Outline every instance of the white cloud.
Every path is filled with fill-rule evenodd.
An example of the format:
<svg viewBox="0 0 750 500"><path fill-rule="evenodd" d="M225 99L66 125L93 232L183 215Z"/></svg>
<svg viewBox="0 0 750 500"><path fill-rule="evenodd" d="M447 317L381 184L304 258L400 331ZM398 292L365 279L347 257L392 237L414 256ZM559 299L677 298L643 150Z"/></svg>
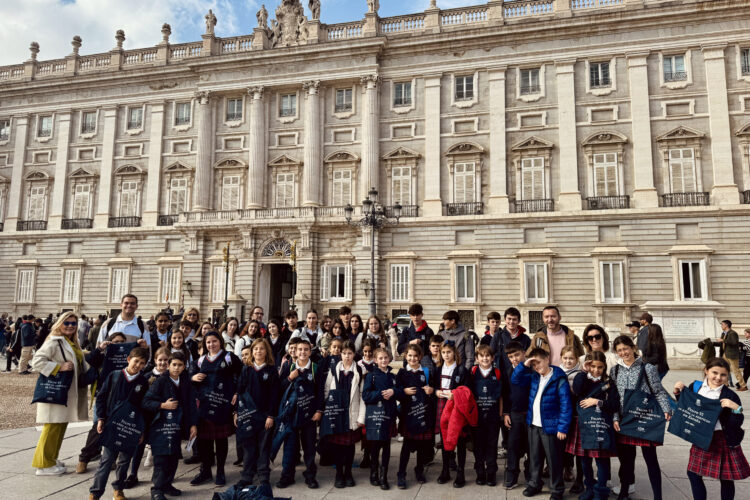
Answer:
<svg viewBox="0 0 750 500"><path fill-rule="evenodd" d="M23 0L19 2L4 0L0 2L0 37L4 46L0 54L0 65L17 64L29 58L29 43L36 40L40 45L39 60L62 58L73 51L70 42L75 34L83 38L82 55L110 51L115 45L114 34L119 29L124 29L126 36L125 48L135 48L153 46L161 41L160 28L165 21L171 25L173 43L200 39L199 34L205 30L204 16L211 7L218 19L216 30L217 35L231 35L238 31L250 31L249 27L238 27L238 20L243 18L249 10L254 10L260 2L253 0L239 2L230 0L78 0L64 2L60 0Z"/></svg>

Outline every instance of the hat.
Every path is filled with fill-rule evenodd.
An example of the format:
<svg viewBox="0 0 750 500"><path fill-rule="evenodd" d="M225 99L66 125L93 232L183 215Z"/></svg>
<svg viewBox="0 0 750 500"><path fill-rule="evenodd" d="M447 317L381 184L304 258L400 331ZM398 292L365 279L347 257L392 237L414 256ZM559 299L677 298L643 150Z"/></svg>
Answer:
<svg viewBox="0 0 750 500"><path fill-rule="evenodd" d="M641 324L637 321L633 321L627 324L626 325L627 328L631 327L640 328Z"/></svg>

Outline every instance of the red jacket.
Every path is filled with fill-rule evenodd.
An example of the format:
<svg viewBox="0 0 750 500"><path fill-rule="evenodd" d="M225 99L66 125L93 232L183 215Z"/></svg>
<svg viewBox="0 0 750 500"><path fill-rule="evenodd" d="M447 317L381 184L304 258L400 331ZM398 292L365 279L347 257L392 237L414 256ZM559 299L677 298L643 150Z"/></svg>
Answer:
<svg viewBox="0 0 750 500"><path fill-rule="evenodd" d="M455 450L459 437L466 434L463 430L466 425L476 427L478 419L478 409L473 395L468 387L464 386L460 386L452 391L453 398L447 402L443 410L440 423L443 447L447 451Z"/></svg>

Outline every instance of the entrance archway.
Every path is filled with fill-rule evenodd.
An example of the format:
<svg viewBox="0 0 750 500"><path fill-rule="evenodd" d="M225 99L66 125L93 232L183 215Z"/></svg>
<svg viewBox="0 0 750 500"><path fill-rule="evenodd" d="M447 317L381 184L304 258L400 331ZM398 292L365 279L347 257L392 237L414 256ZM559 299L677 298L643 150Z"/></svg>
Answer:
<svg viewBox="0 0 750 500"><path fill-rule="evenodd" d="M277 264L263 263L260 271L258 295L259 303L266 310L266 319L277 318L283 318L284 314L289 310L290 301L293 295L293 271L291 265L287 264Z"/></svg>

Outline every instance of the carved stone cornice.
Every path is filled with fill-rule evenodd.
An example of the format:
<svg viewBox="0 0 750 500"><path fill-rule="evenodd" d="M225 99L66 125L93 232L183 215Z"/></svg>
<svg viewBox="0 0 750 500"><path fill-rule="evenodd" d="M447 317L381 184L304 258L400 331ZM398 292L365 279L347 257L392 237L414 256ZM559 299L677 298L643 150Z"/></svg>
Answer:
<svg viewBox="0 0 750 500"><path fill-rule="evenodd" d="M211 92L207 91L199 91L195 93L195 98L197 99L198 103L202 105L208 105L211 97Z"/></svg>
<svg viewBox="0 0 750 500"><path fill-rule="evenodd" d="M320 81L318 80L311 80L313 81L304 82L302 86L304 90L308 92L308 94L317 94L319 90L320 85Z"/></svg>
<svg viewBox="0 0 750 500"><path fill-rule="evenodd" d="M256 100L260 100L263 99L263 96L265 88L266 87L258 85L260 86L252 86L247 88L247 92L252 98Z"/></svg>
<svg viewBox="0 0 750 500"><path fill-rule="evenodd" d="M370 75L365 75L360 78L360 82L365 85L367 89L376 89L380 82L380 76L376 74L368 74Z"/></svg>

